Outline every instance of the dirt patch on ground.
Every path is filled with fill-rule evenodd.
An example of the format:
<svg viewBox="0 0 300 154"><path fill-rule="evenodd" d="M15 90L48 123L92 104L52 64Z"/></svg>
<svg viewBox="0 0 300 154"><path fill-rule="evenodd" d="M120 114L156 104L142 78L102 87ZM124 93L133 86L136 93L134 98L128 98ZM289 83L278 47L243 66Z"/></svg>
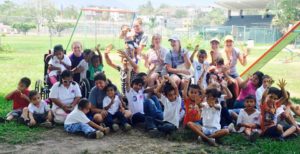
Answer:
<svg viewBox="0 0 300 154"><path fill-rule="evenodd" d="M122 132L122 131L110 134L101 139L96 140L92 139L87 139L79 135L73 135L65 133L61 128L53 128L55 129L48 130L42 133L40 140L33 143L30 143L18 145L0 144L0 153L65 153L120 153L124 154L131 153L129 154L136 153L206 153L204 149L202 149L208 146L194 142L182 142L170 141L164 138L152 138L144 132L142 130L134 129L129 132Z"/></svg>

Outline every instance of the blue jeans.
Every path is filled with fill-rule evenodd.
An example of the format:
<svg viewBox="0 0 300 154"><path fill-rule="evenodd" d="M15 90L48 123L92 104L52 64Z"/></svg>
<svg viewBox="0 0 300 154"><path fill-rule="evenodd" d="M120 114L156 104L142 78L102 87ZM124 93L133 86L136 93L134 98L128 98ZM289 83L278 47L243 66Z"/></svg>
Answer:
<svg viewBox="0 0 300 154"><path fill-rule="evenodd" d="M131 120L131 124L134 125L138 124L139 123L144 123L145 121L145 115L139 112L134 114L133 113Z"/></svg>
<svg viewBox="0 0 300 154"><path fill-rule="evenodd" d="M64 125L64 128L66 132L71 133L75 133L82 132L86 135L92 132L93 132L97 131L86 123L76 123L72 124Z"/></svg>
<svg viewBox="0 0 300 154"><path fill-rule="evenodd" d="M155 120L163 120L163 113L162 108L158 99L156 96L152 96L150 99L146 99L144 103L145 120L146 124L146 129L152 129L156 128L156 125L154 123Z"/></svg>
<svg viewBox="0 0 300 154"><path fill-rule="evenodd" d="M166 121L162 122L164 123L157 124L157 126L158 130L166 134L171 134L172 132L177 130L177 127L173 124Z"/></svg>
<svg viewBox="0 0 300 154"><path fill-rule="evenodd" d="M125 117L122 112L118 111L113 115L110 113L109 112L107 116L104 120L105 125L111 128L112 128L113 123L113 119L117 118L121 126L123 126L127 123L127 119Z"/></svg>

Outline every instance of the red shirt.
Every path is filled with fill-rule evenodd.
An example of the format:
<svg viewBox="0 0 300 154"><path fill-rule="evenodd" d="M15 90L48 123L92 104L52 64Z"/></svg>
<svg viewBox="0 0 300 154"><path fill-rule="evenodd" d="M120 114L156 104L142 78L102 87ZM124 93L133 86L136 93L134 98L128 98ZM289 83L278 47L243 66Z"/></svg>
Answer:
<svg viewBox="0 0 300 154"><path fill-rule="evenodd" d="M14 92L12 96L7 99L14 101L13 102L13 110L23 109L23 108L28 106L30 102L29 102L25 99L21 97L21 93L19 92ZM27 97L29 95L29 91L30 90L26 89L23 91L23 95L24 93Z"/></svg>
<svg viewBox="0 0 300 154"><path fill-rule="evenodd" d="M195 122L201 120L201 112L199 106L197 105L189 99L185 99L184 102L185 107L186 111L183 123L184 127L188 122L192 121L190 122Z"/></svg>
<svg viewBox="0 0 300 154"><path fill-rule="evenodd" d="M266 101L265 103L264 103L260 105L261 111L261 118L260 116L261 122L261 128L263 132L268 128L274 125L275 125L275 119L276 109L282 105L278 102L275 102L275 104L271 104L270 107Z"/></svg>

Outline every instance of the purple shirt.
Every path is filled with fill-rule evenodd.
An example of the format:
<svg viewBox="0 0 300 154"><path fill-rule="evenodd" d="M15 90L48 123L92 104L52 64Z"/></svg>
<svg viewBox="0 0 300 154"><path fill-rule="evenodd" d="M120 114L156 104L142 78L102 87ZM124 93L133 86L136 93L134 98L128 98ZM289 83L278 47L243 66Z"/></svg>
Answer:
<svg viewBox="0 0 300 154"><path fill-rule="evenodd" d="M78 67L78 63L79 64L82 59L83 61L83 57L82 53L80 57L75 56L73 52L69 57L71 61L72 65L71 67L72 69L76 67L77 65ZM78 84L80 80L80 73L77 73L73 75L73 80L77 82Z"/></svg>
<svg viewBox="0 0 300 154"><path fill-rule="evenodd" d="M250 79L247 83L246 88L242 88L239 95L237 99L239 101L244 101L244 100L247 96L251 95L255 96L256 92L256 88L252 81Z"/></svg>

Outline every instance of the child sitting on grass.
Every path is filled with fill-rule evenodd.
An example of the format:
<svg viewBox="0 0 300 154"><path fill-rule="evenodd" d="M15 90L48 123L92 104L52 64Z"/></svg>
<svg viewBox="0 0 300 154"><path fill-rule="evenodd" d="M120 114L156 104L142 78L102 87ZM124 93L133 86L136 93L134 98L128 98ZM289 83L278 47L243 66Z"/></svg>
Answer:
<svg viewBox="0 0 300 154"><path fill-rule="evenodd" d="M105 119L104 120L105 125L109 127L114 131L118 131L119 129L119 128L118 124L114 123L114 119L117 118L120 124L126 131L131 129L131 126L128 122L124 115L125 108L124 107L125 105L120 97L120 96L117 95L117 87L112 84L108 84L104 89L104 92L105 90L107 96L103 98L103 105L104 109L108 111L108 113Z"/></svg>
<svg viewBox="0 0 300 154"><path fill-rule="evenodd" d="M263 136L277 138L282 141L284 141L286 137L290 136L292 134L296 131L296 127L288 125L284 126L280 124L276 123L276 110L280 107L283 102L287 100L288 97L286 91L285 92L286 81L282 79L283 80L279 80L278 86L279 86L281 90L278 89L274 87L270 87L270 88L266 90L263 96L261 106L261 124L262 132Z"/></svg>
<svg viewBox="0 0 300 154"><path fill-rule="evenodd" d="M218 98L220 97L221 93L216 89L207 89L206 92L206 102L204 102L198 105L202 108L202 126L199 125L195 123L191 122L188 123L188 127L199 136L198 139L209 143L209 145L213 146L217 146L216 142L215 141L224 136L230 133L228 129L221 129L220 120L221 109L221 105L218 102Z"/></svg>
<svg viewBox="0 0 300 154"><path fill-rule="evenodd" d="M52 113L46 102L42 100L40 95L37 91L33 90L29 92L29 98L31 103L29 104L28 108L24 108L21 117L29 127L39 124L42 126L47 127L52 127L52 119L53 121Z"/></svg>
<svg viewBox="0 0 300 154"><path fill-rule="evenodd" d="M73 74L80 73L80 81L82 81L82 80L87 78L87 72L89 68L90 59L91 59L92 50L88 49L85 49L83 53L83 55L84 59L79 62L78 66L75 67L72 71Z"/></svg>
<svg viewBox="0 0 300 154"><path fill-rule="evenodd" d="M50 82L53 86L58 80L58 76L65 70L70 70L71 68L71 61L68 56L64 55L64 50L62 45L56 45L53 50L54 54L54 55L50 60L48 63L49 65L48 70L49 68L49 72L48 74Z"/></svg>
<svg viewBox="0 0 300 154"><path fill-rule="evenodd" d="M8 112L6 120L9 121L13 120L14 118L16 119L20 117L24 108L28 106L30 101L28 97L29 93L29 91L28 89L31 83L30 79L26 77L24 77L19 81L17 89L13 91L6 95L5 99L9 101L10 100L14 101L13 102L13 109L9 114Z"/></svg>
<svg viewBox="0 0 300 154"><path fill-rule="evenodd" d="M154 92L160 99L160 100L164 107L163 117L163 121L162 122L157 124L157 126L158 130L166 134L170 134L174 131L175 131L179 128L180 114L181 104L182 100L179 94L178 88L174 81L169 78L171 77L165 75L161 83L159 85L159 81L157 81L158 85ZM163 86L163 94L161 94L161 90Z"/></svg>
<svg viewBox="0 0 300 154"><path fill-rule="evenodd" d="M259 135L260 131L260 120L259 122L260 113L255 107L256 101L255 96L251 95L250 95L245 98L245 108L241 110L238 116L237 122L237 126L238 132L243 133L245 133L247 137L250 141L254 142Z"/></svg>
<svg viewBox="0 0 300 154"><path fill-rule="evenodd" d="M81 99L78 104L76 108L69 114L68 115L64 123L64 128L66 132L71 133L79 133L83 132L86 137L89 138L94 138L98 139L104 136L104 132L106 135L109 131L109 128L105 128L101 126L98 125L90 120L86 115L90 110L91 106L90 102L86 99Z"/></svg>

